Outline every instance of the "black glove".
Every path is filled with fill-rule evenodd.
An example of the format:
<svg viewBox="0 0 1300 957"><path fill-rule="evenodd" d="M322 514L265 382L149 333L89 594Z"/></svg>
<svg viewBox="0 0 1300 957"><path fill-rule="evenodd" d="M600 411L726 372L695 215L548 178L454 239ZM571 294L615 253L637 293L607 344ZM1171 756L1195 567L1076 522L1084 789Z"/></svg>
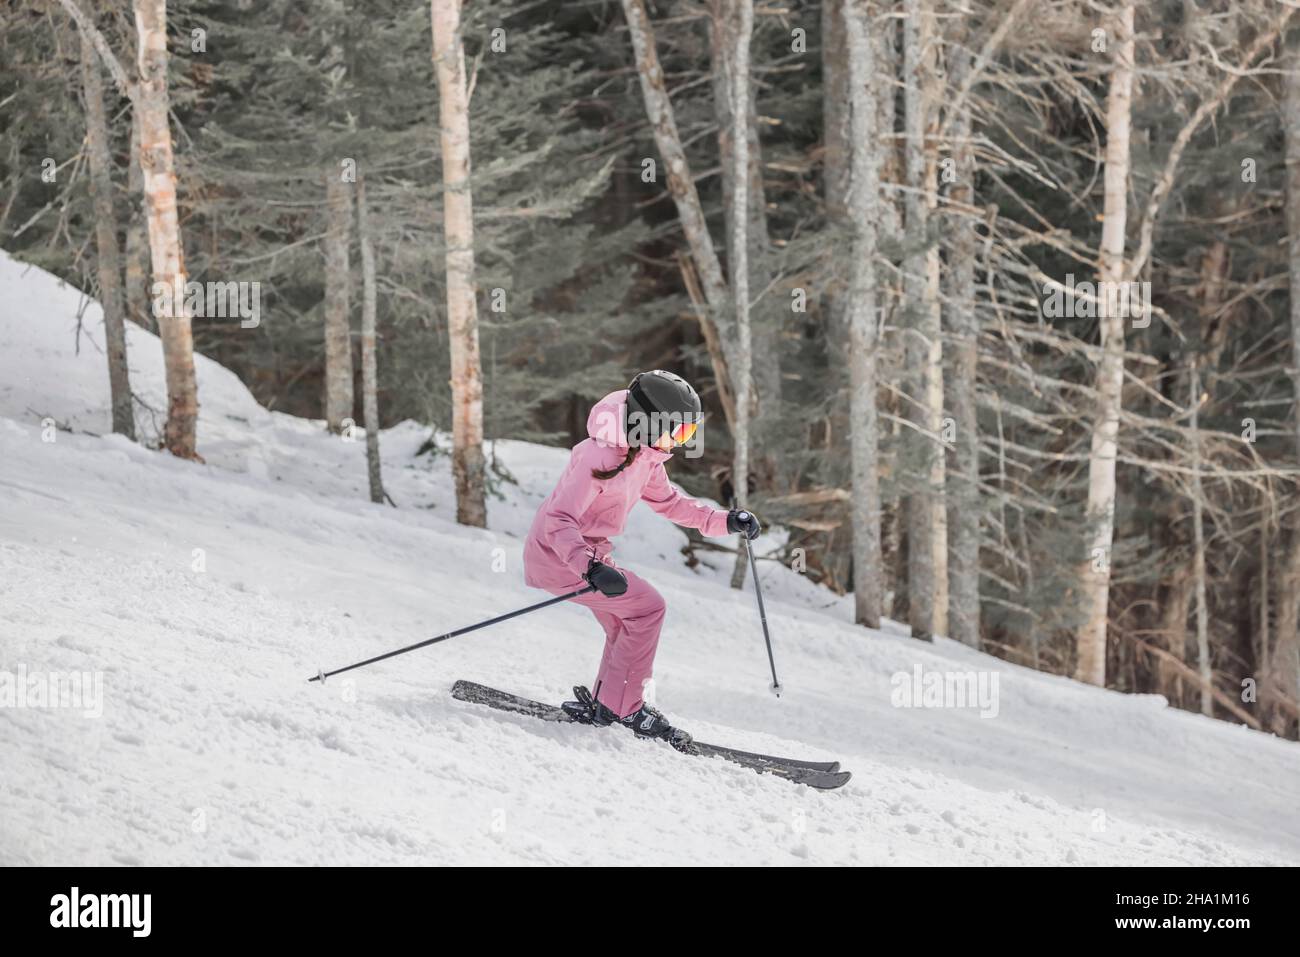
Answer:
<svg viewBox="0 0 1300 957"><path fill-rule="evenodd" d="M622 595L627 591L628 585L626 577L617 569L593 559L590 564L587 572L583 577L590 584L596 587L599 592L606 596L613 597Z"/></svg>
<svg viewBox="0 0 1300 957"><path fill-rule="evenodd" d="M750 540L757 538L761 530L761 526L758 519L753 513L743 509L733 509L728 513L727 524L728 531L732 533L742 533Z"/></svg>

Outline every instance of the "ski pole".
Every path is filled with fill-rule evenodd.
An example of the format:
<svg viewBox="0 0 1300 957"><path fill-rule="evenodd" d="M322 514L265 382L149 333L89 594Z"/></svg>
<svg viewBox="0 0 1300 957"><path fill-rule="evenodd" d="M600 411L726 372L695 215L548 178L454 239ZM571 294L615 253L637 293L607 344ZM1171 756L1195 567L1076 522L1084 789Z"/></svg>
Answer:
<svg viewBox="0 0 1300 957"><path fill-rule="evenodd" d="M753 579L762 626L773 679L771 690L779 698L781 694L782 688L777 677L772 646L756 563L753 555L751 542L748 535L743 535L747 552L751 575ZM737 518L744 522L748 514L742 510L737 513Z"/></svg>
<svg viewBox="0 0 1300 957"><path fill-rule="evenodd" d="M309 682L318 681L323 684L326 678L443 641L523 615L597 590L593 584L584 588L475 624L346 666L327 672L318 669L318 674L309 678Z"/></svg>

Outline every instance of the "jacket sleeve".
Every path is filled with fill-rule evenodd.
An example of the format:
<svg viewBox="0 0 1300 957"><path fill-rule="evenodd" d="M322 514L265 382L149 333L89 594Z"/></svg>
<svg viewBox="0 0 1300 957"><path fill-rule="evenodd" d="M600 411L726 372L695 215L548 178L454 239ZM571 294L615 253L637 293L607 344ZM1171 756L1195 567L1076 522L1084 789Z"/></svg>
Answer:
<svg viewBox="0 0 1300 957"><path fill-rule="evenodd" d="M720 537L727 534L727 510L715 508L687 495L669 481L663 464L659 463L651 470L649 479L643 489L641 497L653 510L679 525L698 529L707 537Z"/></svg>
<svg viewBox="0 0 1300 957"><path fill-rule="evenodd" d="M585 575L592 555L591 548L582 535L580 520L599 492L598 481L591 476L592 458L587 449L579 449L575 451L544 517L543 530L545 539L564 565L578 577Z"/></svg>

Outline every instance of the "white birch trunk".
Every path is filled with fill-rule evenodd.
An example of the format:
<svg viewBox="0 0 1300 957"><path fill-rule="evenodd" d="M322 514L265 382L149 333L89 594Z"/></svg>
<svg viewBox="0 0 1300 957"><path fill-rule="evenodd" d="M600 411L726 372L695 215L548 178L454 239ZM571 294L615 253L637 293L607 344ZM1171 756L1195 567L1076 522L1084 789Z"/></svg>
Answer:
<svg viewBox="0 0 1300 957"><path fill-rule="evenodd" d="M1122 297L1114 297L1122 304L1114 312L1104 307L1099 310L1103 353L1097 379L1098 400L1094 417L1089 466L1087 517L1089 528L1089 553L1081 567L1080 579L1084 596L1086 619L1078 634L1076 679L1103 687L1106 681L1107 633L1111 550L1113 542L1119 417L1122 391L1125 311ZM1131 109L1135 62L1134 3L1127 0L1114 21L1113 60L1107 104L1107 133L1104 180L1104 218L1100 255L1100 281L1118 283L1125 279L1125 250Z"/></svg>
<svg viewBox="0 0 1300 957"><path fill-rule="evenodd" d="M486 526L485 469L483 442L482 377L475 290L475 269L468 89L461 32L461 0L431 0L433 56L439 91L440 140L443 180L445 259L453 412L453 468L457 497L457 522L480 527Z"/></svg>
<svg viewBox="0 0 1300 957"><path fill-rule="evenodd" d="M937 156L934 143L926 140L936 125L936 37L930 0L906 0L904 33L905 113L906 246L903 307L908 368L911 372L909 417L917 427L907 432L908 460L916 474L908 505L910 621L913 637L928 639L947 630L947 520L943 494L945 463L938 437L942 430L943 396L941 322L939 307L939 249L929 238L930 215L937 201Z"/></svg>
<svg viewBox="0 0 1300 957"><path fill-rule="evenodd" d="M749 480L749 438L753 407L752 378L753 346L749 307L750 145L749 114L749 52L753 23L752 0L722 0L715 28L715 41L726 53L715 59L715 69L722 73L718 87L726 98L725 108L719 111L730 119L730 128L722 139L724 163L729 158L729 250L730 285L734 340L729 361L735 400L735 418L733 424L732 485L738 506L747 504ZM745 542L740 537L730 585L737 590L743 586L747 568Z"/></svg>
<svg viewBox="0 0 1300 957"><path fill-rule="evenodd" d="M880 139L877 133L878 111L874 49L866 0L848 0L843 9L847 54L850 121L850 178L847 204L853 232L846 312L848 343L852 502L850 513L853 547L853 582L856 622L876 629L880 626L882 598L881 509L878 473L878 440L876 394L878 331L876 257L879 198L879 163Z"/></svg>
<svg viewBox="0 0 1300 957"><path fill-rule="evenodd" d="M732 144L744 133L747 150L745 173L747 184L747 278L751 301L747 311L750 343L749 376L750 399L746 441L750 451L747 473L750 484L761 489L774 488L781 480L788 458L779 454L778 444L782 436L780 345L777 338L788 307L772 291L771 248L768 236L762 157L755 92L747 70L744 79L748 90L743 114L737 118L739 103L733 81L742 15L740 0L710 0L710 39L714 110L718 123L719 162L729 265L736 233L734 200L738 167ZM732 581L739 588L748 566L743 555L738 555ZM748 19L752 27L752 10Z"/></svg>
<svg viewBox="0 0 1300 957"><path fill-rule="evenodd" d="M134 6L138 40L137 64L139 73L135 104L140 126L140 160L146 206L152 275L155 288L163 293L154 297L163 349L168 402L168 412L164 434L164 448L180 458L198 459L197 440L198 401L190 316L185 307L184 287L186 280L176 198L176 177L169 121L169 100L167 78L166 0L135 0Z"/></svg>

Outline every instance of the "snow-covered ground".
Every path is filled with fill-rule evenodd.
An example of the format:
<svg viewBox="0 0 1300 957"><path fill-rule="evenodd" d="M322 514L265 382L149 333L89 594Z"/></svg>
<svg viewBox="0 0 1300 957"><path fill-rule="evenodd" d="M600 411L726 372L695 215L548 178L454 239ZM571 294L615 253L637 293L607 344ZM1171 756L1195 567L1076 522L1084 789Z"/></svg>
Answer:
<svg viewBox="0 0 1300 957"><path fill-rule="evenodd" d="M753 595L728 589L729 561L691 572L681 560L682 533L645 508L634 514L617 556L652 579L670 605L655 678L658 705L699 738L756 750L840 761L855 777L839 791L819 792L721 762L689 758L616 730L552 725L455 701L448 690L460 676L551 702L593 678L603 635L586 610L563 605L316 685L307 676L542 599L521 583L521 538L568 452L506 441L495 451L514 477L489 504L490 530L456 526L447 456L414 456L427 433L409 422L382 434L385 481L400 509L370 505L365 494L364 443L327 436L320 423L264 411L230 371L199 357L201 466L109 436L100 310L90 304L77 337L79 292L0 253L0 864L672 864L1300 864L1300 746L1168 707L1161 698L1104 692L1014 666L942 639L932 646L851 625L849 605L771 561L761 566L784 697L772 697ZM972 671L997 680L996 697L981 707L897 708L894 676ZM18 706L15 685L78 672L103 685L77 707ZM160 346L150 334L129 330L133 387L153 409L164 410Z"/></svg>

